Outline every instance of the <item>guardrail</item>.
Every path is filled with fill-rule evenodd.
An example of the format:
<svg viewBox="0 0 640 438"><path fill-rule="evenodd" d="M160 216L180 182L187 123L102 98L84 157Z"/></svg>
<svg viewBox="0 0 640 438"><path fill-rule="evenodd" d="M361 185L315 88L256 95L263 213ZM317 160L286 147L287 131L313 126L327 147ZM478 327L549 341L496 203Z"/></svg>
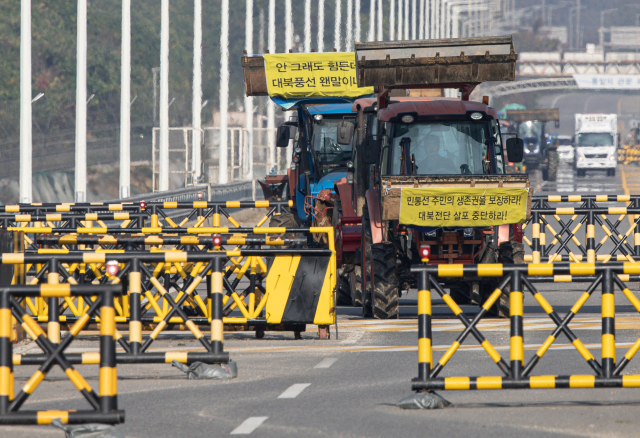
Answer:
<svg viewBox="0 0 640 438"><path fill-rule="evenodd" d="M614 287L618 287L636 310L640 313L640 301L624 282L640 280L640 263L612 263L605 264L573 263L514 265L489 264L485 265L415 265L410 270L417 275L419 284L418 301L419 338L418 343L419 370L418 377L412 380L412 388L419 391L434 390L528 389L557 388L640 387L640 375L623 375L622 372L640 349L640 338L625 354L623 360L616 362ZM466 276L503 277L499 285L482 306L480 312L473 318L468 317L441 287L437 278ZM470 333L475 338L501 370L503 376L471 377L437 377ZM564 333L593 371L592 375L530 375L533 370L561 333ZM477 328L478 323L499 298L508 283L510 286L510 361L508 364ZM570 322L600 285L602 293L602 336L601 361L599 362L569 327ZM431 292L433 288L466 327L434 366L431 323ZM527 289L556 327L529 361L524 360L523 291ZM562 318L533 284L538 281L553 281L560 276L562 281L567 281L586 283L585 291L567 314Z"/></svg>
<svg viewBox="0 0 640 438"><path fill-rule="evenodd" d="M120 287L116 285L47 285L37 286L16 285L0 288L0 424L49 424L58 417L62 423L74 424L95 422L116 424L124 422L125 412L118 409L117 396L117 373L116 369L114 297L120 294ZM80 319L70 328L68 336L63 339L46 334L34 319L25 312L18 300L36 296L48 300L72 297L82 297L93 300L86 312L87 317ZM93 410L67 410L35 411L21 410L22 406L40 384L55 365L58 365L91 406ZM65 351L86 325L90 316L99 314L100 324L100 349L95 361L100 365L98 395L74 367ZM13 394L15 385L13 370L11 334L12 315L21 324L29 335L43 351L38 362L39 368L17 394Z"/></svg>

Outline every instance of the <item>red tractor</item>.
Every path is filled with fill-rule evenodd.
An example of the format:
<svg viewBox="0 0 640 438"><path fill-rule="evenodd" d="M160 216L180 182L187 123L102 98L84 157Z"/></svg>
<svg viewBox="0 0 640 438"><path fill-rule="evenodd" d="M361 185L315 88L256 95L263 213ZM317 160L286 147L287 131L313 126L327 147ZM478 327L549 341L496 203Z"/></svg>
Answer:
<svg viewBox="0 0 640 438"><path fill-rule="evenodd" d="M483 81L514 80L516 56L510 36L457 40L438 40L362 43L355 44L359 86L377 86L377 97L360 99L353 104L358 119L353 141L354 158L348 165L348 176L336 184L335 190L339 195L334 212L339 266L348 274L353 303L362 304L364 315L382 319L398 318L401 293L417 286L409 267L426 259L434 264L524 263L521 225L528 213L532 193L527 174L505 174L505 163L523 161L523 141L518 138L509 138L506 143L508 159L504 155L498 115L483 97L483 103L468 101L472 90ZM451 277L443 280L455 302L480 304L496 287L496 279ZM393 89L451 88L460 90L461 98L443 98L391 97ZM491 193L493 201L509 202L510 193L519 193L518 202L494 211L485 211L490 201L483 193ZM506 293L491 311L496 315L509 316L509 301ZM483 203L475 211L466 204ZM346 142L339 134L338 143Z"/></svg>

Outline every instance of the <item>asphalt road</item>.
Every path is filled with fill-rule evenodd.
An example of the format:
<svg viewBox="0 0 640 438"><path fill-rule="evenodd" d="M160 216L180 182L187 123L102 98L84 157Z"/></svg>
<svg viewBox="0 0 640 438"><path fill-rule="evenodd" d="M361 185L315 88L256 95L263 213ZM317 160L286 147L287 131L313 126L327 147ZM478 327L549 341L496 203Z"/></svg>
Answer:
<svg viewBox="0 0 640 438"><path fill-rule="evenodd" d="M239 377L230 381L190 381L172 365L119 365L119 406L126 411L126 423L117 427L128 437L216 437L234 434L261 437L438 437L442 436L465 437L551 437L578 436L603 437L638 436L640 389L456 391L439 392L454 406L438 411L404 411L394 404L411 393L411 379L417 375L417 328L415 291L402 298L401 319L389 321L363 320L359 308L339 307L338 338L333 327L331 340L318 341L315 327L309 325L301 340L295 340L292 333L267 333L264 340L255 340L253 333L225 333L225 347L239 366ZM531 179L539 193L622 193L640 184L639 172L618 172L617 177L590 177L583 182L569 175L570 167L564 167L557 183L544 183L534 174ZM86 402L58 368L46 377L24 407L28 409L87 409ZM442 376L498 376L501 371L470 336L444 369ZM534 370L535 375L591 374L591 369L562 334ZM595 357L600 359L600 292L596 291L570 326ZM555 326L531 296L524 298L526 359L531 357ZM616 291L617 314L616 325L617 358L621 358L639 336L640 318L622 294ZM441 299L434 299L433 346L437 361L463 328ZM538 285L541 292L562 317L585 289L587 284L559 283ZM506 319L483 318L478 328L508 362L509 354L509 327ZM186 333L166 332L151 346L161 351L198 350L198 342ZM0 427L0 437L62 437L64 433L52 427ZM87 332L71 345L71 352L97 351L97 332ZM92 387L98 388L98 366L77 367ZM15 367L16 379L22 386L35 371L35 367ZM631 362L624 373L640 373L640 358ZM32 343L19 346L20 352L38 352ZM477 310L472 306L462 306L466 315L473 316ZM637 282L628 286L637 293Z"/></svg>

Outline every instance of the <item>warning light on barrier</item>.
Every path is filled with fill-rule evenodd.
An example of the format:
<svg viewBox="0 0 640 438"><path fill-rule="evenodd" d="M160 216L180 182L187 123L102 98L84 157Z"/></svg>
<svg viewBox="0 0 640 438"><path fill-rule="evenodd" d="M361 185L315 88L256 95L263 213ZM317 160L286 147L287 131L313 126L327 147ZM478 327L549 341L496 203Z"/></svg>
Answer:
<svg viewBox="0 0 640 438"><path fill-rule="evenodd" d="M221 235L214 235L212 236L212 240L213 246L217 249L219 249L221 245L222 241Z"/></svg>
<svg viewBox="0 0 640 438"><path fill-rule="evenodd" d="M109 277L114 277L118 274L119 270L119 265L117 261L108 261L106 265L106 271Z"/></svg>
<svg viewBox="0 0 640 438"><path fill-rule="evenodd" d="M144 201L142 201L139 203L140 209L144 211L146 208L146 202Z"/></svg>
<svg viewBox="0 0 640 438"><path fill-rule="evenodd" d="M419 253L421 257L423 262L428 262L428 261L430 254L430 245L420 245L419 249Z"/></svg>
<svg viewBox="0 0 640 438"><path fill-rule="evenodd" d="M198 192L197 194L197 198L198 200L202 200L203 196L203 193L202 192Z"/></svg>

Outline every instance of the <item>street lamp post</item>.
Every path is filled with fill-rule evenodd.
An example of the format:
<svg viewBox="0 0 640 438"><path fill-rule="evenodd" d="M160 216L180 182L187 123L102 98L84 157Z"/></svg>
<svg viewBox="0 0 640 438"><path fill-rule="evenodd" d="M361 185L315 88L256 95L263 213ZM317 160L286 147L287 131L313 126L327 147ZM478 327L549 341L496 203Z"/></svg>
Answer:
<svg viewBox="0 0 640 438"><path fill-rule="evenodd" d="M32 116L31 65L31 0L21 0L21 27L20 50L20 153L19 202L24 203L32 203Z"/></svg>
<svg viewBox="0 0 640 438"><path fill-rule="evenodd" d="M130 96L131 50L131 25L130 14L131 0L123 0L122 5L122 27L121 50L121 109L120 132L120 155L119 184L120 188L119 192L120 198L126 198L130 196Z"/></svg>
<svg viewBox="0 0 640 438"><path fill-rule="evenodd" d="M76 85L76 121L75 144L75 202L86 202L87 170L86 138L87 124L87 0L78 0L77 7L77 62Z"/></svg>

